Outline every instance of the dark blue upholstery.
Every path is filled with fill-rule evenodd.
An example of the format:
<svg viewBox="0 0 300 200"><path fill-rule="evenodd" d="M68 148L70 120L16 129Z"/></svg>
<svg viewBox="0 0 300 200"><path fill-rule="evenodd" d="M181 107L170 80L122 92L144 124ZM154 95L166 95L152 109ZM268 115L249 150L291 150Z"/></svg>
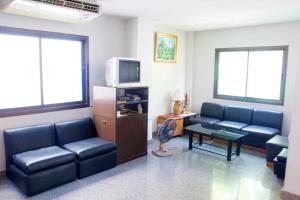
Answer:
<svg viewBox="0 0 300 200"><path fill-rule="evenodd" d="M283 162L287 162L288 150L287 148L283 148L283 150L278 154L277 159L278 161Z"/></svg>
<svg viewBox="0 0 300 200"><path fill-rule="evenodd" d="M37 126L8 130L4 131L4 137L6 157L6 176L13 181L26 195L30 196L76 179L76 170L75 155L72 153L60 148L61 147L56 146L56 137L55 130L53 125L42 125Z"/></svg>
<svg viewBox="0 0 300 200"><path fill-rule="evenodd" d="M253 112L253 109L245 107L230 106L226 106L228 107L225 107L225 114L224 119L225 121L229 121L240 122L246 124L250 124Z"/></svg>
<svg viewBox="0 0 300 200"><path fill-rule="evenodd" d="M96 134L96 130L94 125L92 119L88 118L87 118L76 120L60 123L55 124L56 131L58 136L58 142L60 146L62 146L66 144L83 140L97 136Z"/></svg>
<svg viewBox="0 0 300 200"><path fill-rule="evenodd" d="M228 106L226 108L225 106L224 120L215 124L216 127L223 128L227 129L228 131L237 132L238 132L249 124L251 120L253 109L248 108L244 107Z"/></svg>
<svg viewBox="0 0 300 200"><path fill-rule="evenodd" d="M223 120L224 108L225 107L219 104L214 103L204 102L202 105L200 115L204 117L215 118L213 119Z"/></svg>
<svg viewBox="0 0 300 200"><path fill-rule="evenodd" d="M195 124L200 123L205 124L212 125L218 122L220 122L220 120L215 118L206 117L202 116L198 117L197 117L189 119L190 124Z"/></svg>
<svg viewBox="0 0 300 200"><path fill-rule="evenodd" d="M67 144L62 147L77 154L77 156L78 160L82 160L99 155L100 155L111 152L116 150L116 145L108 141L100 139L101 138L95 137L96 138L91 138L84 140L72 143Z"/></svg>
<svg viewBox="0 0 300 200"><path fill-rule="evenodd" d="M205 102L202 106L200 116L190 119L190 124L202 123L203 125L207 125L212 128L224 128L229 131L241 133L249 133L243 139L243 144L251 145L252 146L261 148L265 148L265 143L271 138L276 135L280 135L281 133L283 114L282 112L278 112L255 109L245 107L235 106L226 106L224 109L224 106L218 104Z"/></svg>
<svg viewBox="0 0 300 200"><path fill-rule="evenodd" d="M273 137L277 134L279 134L279 130L274 128L259 126L255 125L251 125L245 128L242 130L248 133L243 139L243 144L265 149L265 145L268 140Z"/></svg>
<svg viewBox="0 0 300 200"><path fill-rule="evenodd" d="M47 147L35 150L25 152L13 155L13 163L20 169L24 172L29 174L35 172L50 168L61 165L66 163L75 161L75 154L69 151L68 151L56 146L50 146L52 147Z"/></svg>
<svg viewBox="0 0 300 200"><path fill-rule="evenodd" d="M103 140L97 137L96 130L94 125L92 119L88 118L60 123L55 124L55 126L59 143L62 147L76 154L77 166L77 177L82 178L111 168L116 166L116 158L117 156L116 145L109 141Z"/></svg>
<svg viewBox="0 0 300 200"><path fill-rule="evenodd" d="M279 154L274 160L274 174L276 174L278 178L282 178L283 179L285 177L286 165L288 153L288 149L284 148L283 148Z"/></svg>
<svg viewBox="0 0 300 200"><path fill-rule="evenodd" d="M70 162L70 163L47 169L31 174L27 174L20 170L13 164L6 169L7 177L15 183L26 195L31 196L61 185L67 183L76 179L76 162Z"/></svg>
<svg viewBox="0 0 300 200"><path fill-rule="evenodd" d="M248 125L249 124L239 122L231 121L223 121L216 123L216 125L223 128L234 129L240 130Z"/></svg>
<svg viewBox="0 0 300 200"><path fill-rule="evenodd" d="M247 132L252 134L255 135L255 134L258 135L265 135L266 137L273 136L277 134L279 134L279 130L277 129L272 128L268 127L254 125L250 125L248 126L244 128L243 127L243 131L247 131Z"/></svg>
<svg viewBox="0 0 300 200"><path fill-rule="evenodd" d="M189 119L189 124L194 124L201 123L205 125L212 125L219 121L223 120L224 110L224 106L214 103L204 102L202 105L200 113L200 116L194 117Z"/></svg>
<svg viewBox="0 0 300 200"><path fill-rule="evenodd" d="M288 137L283 136L279 135L277 135L273 137L266 142L267 157L266 156L267 162L273 162L274 158L280 153L283 148L288 148L288 142L289 144Z"/></svg>
<svg viewBox="0 0 300 200"><path fill-rule="evenodd" d="M278 130L281 131L283 118L283 113L281 112L277 112L261 110L254 110L253 115L252 123L251 124L267 127L270 127Z"/></svg>
<svg viewBox="0 0 300 200"><path fill-rule="evenodd" d="M28 151L56 145L55 130L53 125L38 125L40 126L35 126L15 129L7 130L4 131L5 152L6 154L6 165L7 167L11 164L12 160L12 156L16 154Z"/></svg>
<svg viewBox="0 0 300 200"><path fill-rule="evenodd" d="M280 135L281 133L283 114L282 112L277 112L261 110L254 110L252 119L251 123L252 124L247 127L246 127L242 130L245 131L249 134L243 139L243 143L249 145L261 148L265 148L266 142L270 139L276 135Z"/></svg>

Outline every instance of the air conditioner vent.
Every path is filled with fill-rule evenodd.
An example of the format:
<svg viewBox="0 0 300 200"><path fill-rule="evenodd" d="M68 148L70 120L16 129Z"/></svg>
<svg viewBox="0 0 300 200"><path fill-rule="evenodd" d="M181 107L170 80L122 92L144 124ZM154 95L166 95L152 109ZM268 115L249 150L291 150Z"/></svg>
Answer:
<svg viewBox="0 0 300 200"><path fill-rule="evenodd" d="M102 7L99 0L0 0L0 11L12 14L16 14L20 15L40 18L65 22L76 23L81 24L79 23L84 23L92 20L98 17L102 14Z"/></svg>
<svg viewBox="0 0 300 200"><path fill-rule="evenodd" d="M82 10L95 13L99 13L99 5L95 4L92 4L81 1L67 0L32 0L32 1L45 3L46 4L55 5L64 7L71 8L78 10Z"/></svg>

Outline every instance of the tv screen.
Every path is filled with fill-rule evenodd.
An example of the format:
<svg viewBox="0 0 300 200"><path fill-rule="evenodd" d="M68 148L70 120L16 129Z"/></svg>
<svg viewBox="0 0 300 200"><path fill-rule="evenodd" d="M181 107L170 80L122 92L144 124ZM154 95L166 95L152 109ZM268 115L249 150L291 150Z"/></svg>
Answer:
<svg viewBox="0 0 300 200"><path fill-rule="evenodd" d="M138 61L120 60L119 63L119 83L135 83L140 82L140 62Z"/></svg>

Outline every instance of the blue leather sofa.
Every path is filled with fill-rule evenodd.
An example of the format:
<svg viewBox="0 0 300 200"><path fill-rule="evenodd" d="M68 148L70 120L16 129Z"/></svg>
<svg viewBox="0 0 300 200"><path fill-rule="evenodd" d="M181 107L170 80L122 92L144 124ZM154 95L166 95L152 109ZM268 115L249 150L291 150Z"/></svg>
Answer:
<svg viewBox="0 0 300 200"><path fill-rule="evenodd" d="M244 138L243 143L247 145L250 145L261 148L265 148L266 142L270 139L274 137L276 135L281 135L282 124L283 118L283 114L282 112L278 112L262 110L254 110L252 120L250 125L242 129L249 134Z"/></svg>
<svg viewBox="0 0 300 200"><path fill-rule="evenodd" d="M77 173L78 178L83 178L96 173L112 168L116 166L117 153L116 149L116 145L109 141L103 140L97 137L96 130L94 125L92 119L88 118L83 119L71 121L55 124L59 146L63 148L76 154Z"/></svg>
<svg viewBox="0 0 300 200"><path fill-rule="evenodd" d="M220 122L217 122L215 125L222 128L225 128L230 131L237 132L248 126L251 122L252 114L253 113L253 109L248 108L244 107L228 106L226 108L225 106L224 116L224 120Z"/></svg>
<svg viewBox="0 0 300 200"><path fill-rule="evenodd" d="M55 129L53 125L42 125L37 126L8 130L4 131L4 136L6 159L6 176L13 181L26 195L30 196L76 179L76 169L75 154L69 151L63 149L57 146L56 139Z"/></svg>
<svg viewBox="0 0 300 200"><path fill-rule="evenodd" d="M7 177L13 181L26 195L31 196L36 194L79 178L82 178L111 168L116 165L116 145L109 141L103 140L97 137L96 131L92 119L87 118L83 119L60 123L53 125L44 125L8 130L4 131L4 136L6 159L6 171Z"/></svg>
<svg viewBox="0 0 300 200"><path fill-rule="evenodd" d="M194 124L201 123L208 126L211 126L218 122L222 121L224 116L224 106L214 103L203 102L200 113L201 114L197 117L191 118L189 121L190 124Z"/></svg>
<svg viewBox="0 0 300 200"><path fill-rule="evenodd" d="M209 125L216 128L223 128L229 131L237 132L242 134L246 132L248 134L243 139L243 144L244 144L260 148L264 148L267 141L276 135L281 135L282 124L283 116L283 112L278 112L263 110L254 109L245 107L231 106L226 106L224 109L224 106L218 104L205 102L202 106L200 116L190 119L190 124L201 123L205 125Z"/></svg>

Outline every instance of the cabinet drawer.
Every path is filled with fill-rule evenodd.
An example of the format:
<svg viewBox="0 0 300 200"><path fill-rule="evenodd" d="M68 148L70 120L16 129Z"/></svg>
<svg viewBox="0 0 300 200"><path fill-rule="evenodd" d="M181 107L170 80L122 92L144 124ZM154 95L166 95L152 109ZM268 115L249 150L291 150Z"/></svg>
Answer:
<svg viewBox="0 0 300 200"><path fill-rule="evenodd" d="M95 115L95 123L97 131L98 136L102 138L103 139L109 140L114 142L115 144L116 138L116 123L115 125L116 121L113 119L112 119L98 115Z"/></svg>

